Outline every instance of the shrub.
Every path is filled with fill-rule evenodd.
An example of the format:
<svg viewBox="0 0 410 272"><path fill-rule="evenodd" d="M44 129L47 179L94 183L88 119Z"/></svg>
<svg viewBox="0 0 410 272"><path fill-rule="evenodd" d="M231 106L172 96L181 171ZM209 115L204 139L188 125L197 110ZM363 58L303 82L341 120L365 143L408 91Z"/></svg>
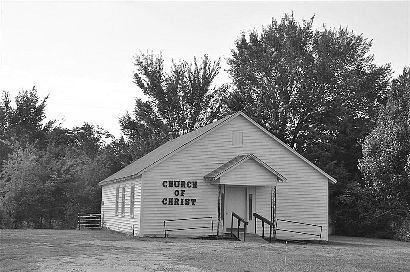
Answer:
<svg viewBox="0 0 410 272"><path fill-rule="evenodd" d="M396 239L402 241L410 242L410 216L408 216L401 222L395 226L393 227L394 231L394 239Z"/></svg>

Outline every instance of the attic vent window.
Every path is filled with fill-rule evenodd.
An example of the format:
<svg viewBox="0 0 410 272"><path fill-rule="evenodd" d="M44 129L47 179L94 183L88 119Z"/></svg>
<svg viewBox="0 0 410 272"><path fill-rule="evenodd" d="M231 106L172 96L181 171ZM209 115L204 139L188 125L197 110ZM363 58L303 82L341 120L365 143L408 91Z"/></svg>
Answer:
<svg viewBox="0 0 410 272"><path fill-rule="evenodd" d="M233 131L232 136L232 145L235 146L242 146L243 144L243 132L241 131Z"/></svg>

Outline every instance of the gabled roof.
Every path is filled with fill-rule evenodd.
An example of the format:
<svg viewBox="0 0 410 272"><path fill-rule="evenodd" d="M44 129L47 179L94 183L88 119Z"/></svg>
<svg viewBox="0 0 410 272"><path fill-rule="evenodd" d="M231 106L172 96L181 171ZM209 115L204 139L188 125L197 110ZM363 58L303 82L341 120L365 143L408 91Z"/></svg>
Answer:
<svg viewBox="0 0 410 272"><path fill-rule="evenodd" d="M300 154L295 150L283 142L278 138L269 132L264 128L252 119L245 114L241 112L239 112L242 116L264 132L272 138L291 152L301 159L320 173L326 177L327 177L328 181L334 184L338 181L325 172L313 163L311 162Z"/></svg>
<svg viewBox="0 0 410 272"><path fill-rule="evenodd" d="M258 163L263 167L276 176L282 181L286 181L286 178L279 173L261 160L253 154L249 154L245 155L239 155L235 157L209 173L208 174L204 176L204 179L208 181L213 181L217 179L223 175L224 174L232 170L240 165L246 161L250 159L252 159Z"/></svg>
<svg viewBox="0 0 410 272"><path fill-rule="evenodd" d="M191 132L169 141L137 160L133 162L119 171L108 177L98 184L102 185L113 182L127 179L137 177L142 174L142 172L151 166L175 152L208 132L239 114L239 112L234 114L226 116L226 117Z"/></svg>
<svg viewBox="0 0 410 272"><path fill-rule="evenodd" d="M318 167L291 148L254 121L250 117L239 111L234 114L226 116L226 117L196 130L181 136L173 140L169 141L137 160L133 162L119 171L105 179L98 184L102 185L118 181L120 181L140 176L144 171L177 152L189 144L197 140L211 131L235 118L240 115L249 121L263 131L280 144L322 174L327 177L330 182L336 183L337 181Z"/></svg>

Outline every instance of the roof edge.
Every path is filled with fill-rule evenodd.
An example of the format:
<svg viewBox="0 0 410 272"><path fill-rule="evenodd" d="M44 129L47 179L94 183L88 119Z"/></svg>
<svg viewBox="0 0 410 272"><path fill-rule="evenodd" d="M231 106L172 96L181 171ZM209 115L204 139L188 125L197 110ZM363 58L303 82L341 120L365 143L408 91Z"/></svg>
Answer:
<svg viewBox="0 0 410 272"><path fill-rule="evenodd" d="M313 163L307 159L295 150L283 142L264 128L251 118L245 114L241 111L240 110L237 114L242 116L249 121L259 128L283 146L294 154L305 162L327 178L330 183L335 184L337 183L337 180L325 172Z"/></svg>
<svg viewBox="0 0 410 272"><path fill-rule="evenodd" d="M123 177L115 179L109 180L104 180L98 183L99 186L102 186L114 183L125 181L135 178L139 179L143 176L142 175L140 171L139 173Z"/></svg>
<svg viewBox="0 0 410 272"><path fill-rule="evenodd" d="M229 120L230 120L237 117L241 112L237 112L234 114L232 114L225 117L226 119L221 122L215 126L209 129L198 135L194 138L192 139L188 142L182 145L177 148L151 164L140 171L139 173L144 173L142 172L146 171L152 167L153 167L158 163L175 153L187 146L198 139L207 134L211 131L225 123Z"/></svg>
<svg viewBox="0 0 410 272"><path fill-rule="evenodd" d="M101 186L108 184L127 180L136 177L141 176L143 172L148 170L156 165L160 162L166 159L175 153L179 151L215 129L216 128L235 118L240 115L260 129L276 141L317 171L326 177L327 177L329 183L336 184L337 180L325 172L313 163L304 157L295 150L283 142L264 128L251 118L241 111L238 111L235 113L227 116L222 119L220 123L212 127L193 138L189 141L173 150L152 163L141 170L138 173L124 177L109 180L109 176L98 184ZM273 168L272 170L276 172Z"/></svg>
<svg viewBox="0 0 410 272"><path fill-rule="evenodd" d="M206 177L208 174L204 176L204 179L209 181L216 180L223 176L225 174L231 171L246 161L250 159L254 160L263 167L274 175L283 182L287 181L286 177L285 177L274 169L258 158L258 157L251 153L252 154L241 155L245 156L230 166L219 173L214 177L212 178Z"/></svg>
<svg viewBox="0 0 410 272"><path fill-rule="evenodd" d="M220 123L215 126L210 128L197 136L186 143L173 150L162 157L141 170L137 173L130 176L114 179L108 179L111 177L108 177L99 183L100 187L106 184L113 183L121 181L123 181L123 179L127 179L131 178L136 175L140 175L144 172L153 167L158 163L165 159L171 155L177 152L181 149L200 138L214 129L225 123L229 120L235 118L242 113L243 114L241 111L236 112L236 113L229 115L226 116L220 120L219 120L215 122L221 121ZM130 165L135 162L135 161L128 165L124 167L124 168ZM224 120L222 119L227 118Z"/></svg>

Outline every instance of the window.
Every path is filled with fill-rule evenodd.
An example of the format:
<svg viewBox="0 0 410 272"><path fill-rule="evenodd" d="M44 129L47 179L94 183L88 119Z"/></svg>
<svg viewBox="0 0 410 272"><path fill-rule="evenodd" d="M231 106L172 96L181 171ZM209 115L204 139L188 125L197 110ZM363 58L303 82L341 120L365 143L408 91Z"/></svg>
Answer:
<svg viewBox="0 0 410 272"><path fill-rule="evenodd" d="M232 134L232 145L235 146L242 146L243 144L243 132L241 131L233 131Z"/></svg>
<svg viewBox="0 0 410 272"><path fill-rule="evenodd" d="M122 198L121 211L121 215L124 216L125 212L125 187L122 187Z"/></svg>
<svg viewBox="0 0 410 272"><path fill-rule="evenodd" d="M135 190L135 186L133 185L131 186L130 197L130 217L133 218L134 218L134 200Z"/></svg>
<svg viewBox="0 0 410 272"><path fill-rule="evenodd" d="M115 208L115 215L118 215L119 203L119 187L117 187L116 189L116 193Z"/></svg>

